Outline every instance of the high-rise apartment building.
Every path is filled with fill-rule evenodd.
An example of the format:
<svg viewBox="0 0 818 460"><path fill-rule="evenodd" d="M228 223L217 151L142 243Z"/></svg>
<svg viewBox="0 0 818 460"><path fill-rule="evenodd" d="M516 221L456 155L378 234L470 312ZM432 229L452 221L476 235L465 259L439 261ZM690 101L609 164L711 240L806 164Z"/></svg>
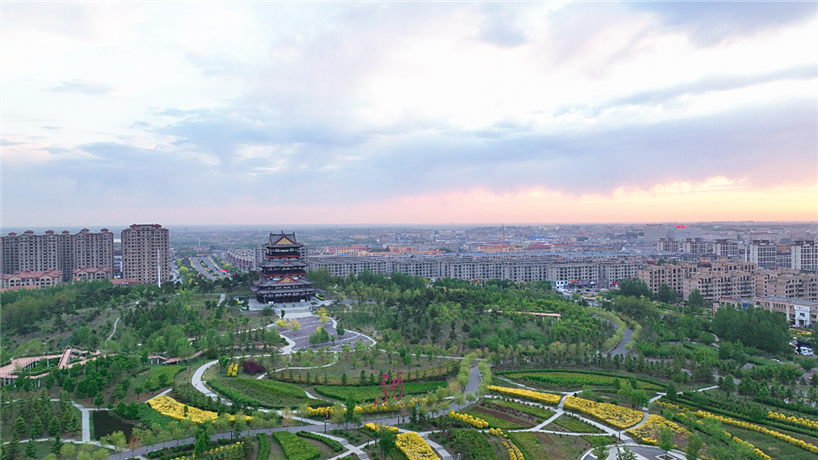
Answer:
<svg viewBox="0 0 818 460"><path fill-rule="evenodd" d="M776 268L776 258L778 245L774 242L769 240L753 240L749 246L748 251L748 261L755 263L761 268Z"/></svg>
<svg viewBox="0 0 818 460"><path fill-rule="evenodd" d="M814 241L795 241L790 248L791 254L791 268L798 270L817 272L818 270L818 244Z"/></svg>
<svg viewBox="0 0 818 460"><path fill-rule="evenodd" d="M0 237L0 273L11 275L16 273L59 270L62 274L62 282L72 281L74 271L80 269L108 269L95 272L108 274L104 277L110 278L113 265L113 233L104 227L99 233L92 233L87 228L72 236L67 230L58 234L51 230L46 231L44 235L35 235L33 231L29 230L20 235L12 232L8 236Z"/></svg>
<svg viewBox="0 0 818 460"><path fill-rule="evenodd" d="M717 239L714 244L713 251L716 256L720 256L735 257L739 256L740 252L740 245L738 241L736 241L725 239Z"/></svg>
<svg viewBox="0 0 818 460"><path fill-rule="evenodd" d="M127 279L134 279L143 284L160 284L170 279L169 255L169 232L167 228L162 228L160 224L133 224L127 229L123 230L121 235L122 253L122 278Z"/></svg>

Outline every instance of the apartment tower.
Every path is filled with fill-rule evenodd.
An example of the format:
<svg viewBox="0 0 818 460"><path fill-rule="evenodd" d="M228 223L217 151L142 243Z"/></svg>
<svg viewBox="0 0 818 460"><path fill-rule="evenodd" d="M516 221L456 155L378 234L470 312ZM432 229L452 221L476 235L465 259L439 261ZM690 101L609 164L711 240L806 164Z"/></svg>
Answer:
<svg viewBox="0 0 818 460"><path fill-rule="evenodd" d="M160 284L170 279L169 254L169 231L158 224L133 224L127 229L122 231L121 237L122 251L122 278L127 279L133 279L143 284Z"/></svg>

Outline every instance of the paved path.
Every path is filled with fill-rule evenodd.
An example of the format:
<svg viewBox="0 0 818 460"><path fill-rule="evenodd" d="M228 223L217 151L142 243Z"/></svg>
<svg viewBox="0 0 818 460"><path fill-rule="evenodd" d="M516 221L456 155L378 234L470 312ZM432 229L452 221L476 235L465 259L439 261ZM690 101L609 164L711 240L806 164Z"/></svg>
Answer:
<svg viewBox="0 0 818 460"><path fill-rule="evenodd" d="M111 340L114 335L116 331L118 322L120 321L121 317L118 317L113 326L113 330L106 340Z"/></svg>

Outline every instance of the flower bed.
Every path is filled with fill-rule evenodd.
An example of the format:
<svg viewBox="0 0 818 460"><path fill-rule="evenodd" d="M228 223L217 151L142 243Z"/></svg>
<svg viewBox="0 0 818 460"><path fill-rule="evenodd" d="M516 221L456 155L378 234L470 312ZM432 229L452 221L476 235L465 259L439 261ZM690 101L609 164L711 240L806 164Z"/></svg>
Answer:
<svg viewBox="0 0 818 460"><path fill-rule="evenodd" d="M218 416L216 412L202 410L195 407L185 405L165 395L161 395L148 401L148 404L155 410L164 415L180 420L190 420L196 423L200 423L208 419L215 421ZM231 415L229 417L231 421L235 421L235 416ZM248 421L252 417L247 417Z"/></svg>
<svg viewBox="0 0 818 460"><path fill-rule="evenodd" d="M495 452L491 445L482 433L475 430L465 429L458 429L454 431L454 442L453 447L463 452L469 459L478 460L496 460Z"/></svg>
<svg viewBox="0 0 818 460"><path fill-rule="evenodd" d="M776 431L755 424L713 414L701 410L694 413L698 417L714 418L722 423L747 429L772 436L782 441L789 443L806 451L818 454L818 446L808 443L804 441Z"/></svg>
<svg viewBox="0 0 818 460"><path fill-rule="evenodd" d="M769 418L782 421L786 423L803 426L812 429L818 429L818 422L808 419L800 417L790 416L783 414L771 411L767 414Z"/></svg>
<svg viewBox="0 0 818 460"><path fill-rule="evenodd" d="M277 431L272 434L282 447L288 460L313 460L321 456L319 449L308 442L289 432L285 431Z"/></svg>
<svg viewBox="0 0 818 460"><path fill-rule="evenodd" d="M335 452L340 452L344 450L343 445L339 442L329 438L316 433L304 431L300 431L295 434L298 436L315 440L325 444L329 447Z"/></svg>
<svg viewBox="0 0 818 460"><path fill-rule="evenodd" d="M507 441L503 441L503 446L507 449L510 460L525 460L525 458L520 450L513 442Z"/></svg>
<svg viewBox="0 0 818 460"><path fill-rule="evenodd" d="M528 405L512 401L507 401L500 399L486 399L483 404L497 406L516 411L545 420L554 415L554 412L534 405Z"/></svg>
<svg viewBox="0 0 818 460"><path fill-rule="evenodd" d="M658 431L664 427L670 428L675 432L681 434L685 433L687 431L675 423L655 414L650 414L645 424L635 429L627 430L628 434L639 440L643 443L653 445L657 445Z"/></svg>
<svg viewBox="0 0 818 460"><path fill-rule="evenodd" d="M685 413L680 413L674 416L674 419L681 421L690 427L694 427L698 430L703 432L737 449L741 448L746 449L749 455L754 458L762 460L772 460L771 457L750 443L732 435L728 432L720 427L712 427L705 424L699 419L691 419L687 417Z"/></svg>
<svg viewBox="0 0 818 460"><path fill-rule="evenodd" d="M416 404L423 403L427 400L424 398L420 399L412 398L407 401L389 401L377 405L373 404L356 405L355 410L356 412L365 414L374 413L396 412L402 409L406 405L410 407ZM320 417L326 414L327 407L309 408L307 414L312 417ZM344 408L344 413L346 412L346 408Z"/></svg>
<svg viewBox="0 0 818 460"><path fill-rule="evenodd" d="M466 414L459 413L452 410L449 410L448 417L458 420L462 422L467 423L479 429L487 428L489 425L489 423L482 419Z"/></svg>
<svg viewBox="0 0 818 460"><path fill-rule="evenodd" d="M276 381L248 378L222 379L209 380L208 384L217 391L223 394L234 403L243 403L249 405L276 408L280 407L297 406L308 399L303 389L295 385Z"/></svg>
<svg viewBox="0 0 818 460"><path fill-rule="evenodd" d="M514 396L523 398L550 405L555 405L559 403L562 397L558 395L533 391L529 390L489 385L487 390L497 393L510 396Z"/></svg>
<svg viewBox="0 0 818 460"><path fill-rule="evenodd" d="M439 458L435 452L423 438L418 434L414 432L404 433L398 434L395 444L407 457L410 460L438 460Z"/></svg>
<svg viewBox="0 0 818 460"><path fill-rule="evenodd" d="M589 415L617 428L624 429L628 428L640 422L644 417L643 412L607 403L598 403L568 395L564 404L565 409L574 410Z"/></svg>
<svg viewBox="0 0 818 460"><path fill-rule="evenodd" d="M365 428L375 433L379 432L380 430L384 428L396 433L399 431L398 428L389 426L382 425L370 422L370 423L365 424L364 427Z"/></svg>
<svg viewBox="0 0 818 460"><path fill-rule="evenodd" d="M581 388L586 385L595 386L612 387L616 385L616 380L623 382L627 382L627 377L608 374L609 375L584 372L574 372L562 370L563 371L540 371L502 372L501 374L510 379L526 380L538 385L545 387L572 388ZM636 379L637 383L638 389L651 390L653 391L666 389L664 385L659 385L658 382L648 382L642 379Z"/></svg>

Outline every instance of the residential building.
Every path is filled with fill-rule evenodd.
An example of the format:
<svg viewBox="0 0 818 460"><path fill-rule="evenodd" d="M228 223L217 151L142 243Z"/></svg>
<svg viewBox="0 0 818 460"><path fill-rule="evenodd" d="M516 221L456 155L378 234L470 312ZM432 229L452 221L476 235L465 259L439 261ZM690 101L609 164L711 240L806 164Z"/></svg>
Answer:
<svg viewBox="0 0 818 460"><path fill-rule="evenodd" d="M654 265L638 270L638 277L645 282L654 294L658 294L659 289L662 284L667 284L671 289L676 291L683 299L687 299L694 289L698 289L706 301L713 302L724 296L752 296L755 291L755 275L756 267L753 263L741 261L732 261L725 257L716 257L712 258L703 258L697 263L687 263Z"/></svg>
<svg viewBox="0 0 818 460"><path fill-rule="evenodd" d="M133 224L127 229L123 230L121 235L122 255L122 278L136 280L141 284L160 284L170 279L169 253L169 231L158 224Z"/></svg>
<svg viewBox="0 0 818 460"><path fill-rule="evenodd" d="M713 253L717 256L734 257L738 257L740 254L740 243L736 241L724 239L716 239L713 248Z"/></svg>
<svg viewBox="0 0 818 460"><path fill-rule="evenodd" d="M776 257L778 245L774 242L769 240L753 240L749 246L748 251L748 261L757 264L759 268L776 268Z"/></svg>
<svg viewBox="0 0 818 460"><path fill-rule="evenodd" d="M798 270L818 272L818 244L814 241L796 241L790 246L791 256L791 268Z"/></svg>
<svg viewBox="0 0 818 460"><path fill-rule="evenodd" d="M12 232L8 236L0 237L0 273L7 274L30 271L50 271L57 270L61 272L63 282L72 281L74 269L113 268L113 233L104 227L99 233L93 233L86 228L73 236L66 230L58 234L51 230L46 231L44 235L35 235L33 231L29 230L20 235ZM103 271L110 274L111 270Z"/></svg>
<svg viewBox="0 0 818 460"><path fill-rule="evenodd" d="M785 314L791 325L797 327L812 327L818 320L818 302L814 301L779 297L756 297L752 299L755 305L760 306L771 311L779 311Z"/></svg>
<svg viewBox="0 0 818 460"><path fill-rule="evenodd" d="M45 287L52 287L62 283L63 275L61 271L57 270L48 270L34 271L27 270L20 272L16 272L12 274L0 274L0 289L38 288Z"/></svg>

